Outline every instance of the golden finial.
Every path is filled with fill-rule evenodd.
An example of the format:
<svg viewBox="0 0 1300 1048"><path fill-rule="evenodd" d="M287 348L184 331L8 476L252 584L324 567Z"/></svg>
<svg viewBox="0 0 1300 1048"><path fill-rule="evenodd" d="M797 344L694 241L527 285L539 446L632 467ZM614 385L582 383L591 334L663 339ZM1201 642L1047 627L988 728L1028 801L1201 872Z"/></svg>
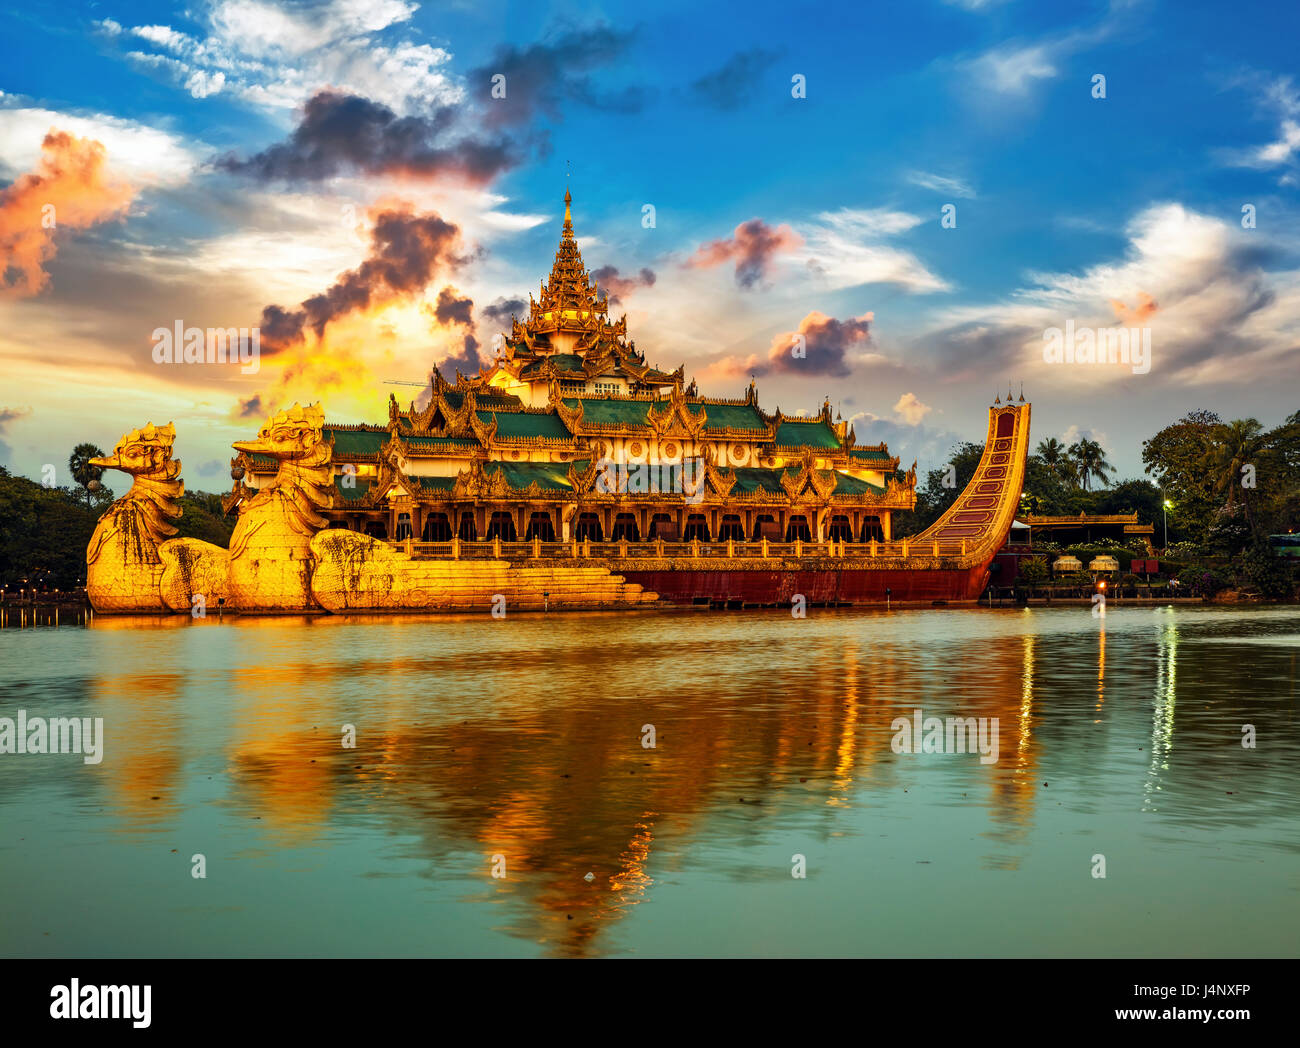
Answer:
<svg viewBox="0 0 1300 1048"><path fill-rule="evenodd" d="M1000 405L1001 403L1000 395L995 393L995 405Z"/></svg>
<svg viewBox="0 0 1300 1048"><path fill-rule="evenodd" d="M566 225L571 224L571 207L570 207L572 199L571 193L566 186L566 192L564 197L565 205L565 215L564 220Z"/></svg>

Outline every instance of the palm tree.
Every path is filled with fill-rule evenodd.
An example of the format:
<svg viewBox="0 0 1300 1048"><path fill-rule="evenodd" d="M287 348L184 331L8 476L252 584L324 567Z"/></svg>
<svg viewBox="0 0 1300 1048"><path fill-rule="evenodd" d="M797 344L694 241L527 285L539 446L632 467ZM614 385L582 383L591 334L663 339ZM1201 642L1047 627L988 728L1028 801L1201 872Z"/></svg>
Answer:
<svg viewBox="0 0 1300 1048"><path fill-rule="evenodd" d="M1267 437L1260 422L1252 418L1244 420L1235 420L1219 427L1201 462L1217 494L1227 493L1225 507L1234 507L1238 490L1241 491L1248 524L1253 535L1255 531L1251 498L1253 486L1247 487L1243 482L1244 469L1248 466L1257 471L1272 454Z"/></svg>
<svg viewBox="0 0 1300 1048"><path fill-rule="evenodd" d="M1040 441L1035 452L1051 472L1058 473L1058 469L1063 465L1067 453L1064 445L1053 436Z"/></svg>
<svg viewBox="0 0 1300 1048"><path fill-rule="evenodd" d="M1082 437L1068 450L1076 471L1080 487L1086 491L1090 490L1091 479L1096 478L1104 487L1109 481L1109 474L1115 470L1105 457L1104 450L1099 443L1086 437Z"/></svg>
<svg viewBox="0 0 1300 1048"><path fill-rule="evenodd" d="M95 466L89 461L93 458L102 458L106 454L97 446L90 443L83 443L76 446L69 459L69 470L74 480L83 487L86 494L87 507L89 508L90 500L91 484L99 481L104 471L103 467Z"/></svg>

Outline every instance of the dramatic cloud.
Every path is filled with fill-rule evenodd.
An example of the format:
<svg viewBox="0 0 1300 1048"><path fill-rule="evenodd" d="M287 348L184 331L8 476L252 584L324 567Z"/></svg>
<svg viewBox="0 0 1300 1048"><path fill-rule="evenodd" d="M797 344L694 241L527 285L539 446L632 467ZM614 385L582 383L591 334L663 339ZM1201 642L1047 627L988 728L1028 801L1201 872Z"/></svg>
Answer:
<svg viewBox="0 0 1300 1048"><path fill-rule="evenodd" d="M916 425L933 409L928 405L924 404L914 393L908 392L902 395L893 407L893 412L909 425Z"/></svg>
<svg viewBox="0 0 1300 1048"><path fill-rule="evenodd" d="M20 298L36 294L48 285L49 277L42 266L56 255L55 239L58 229L84 229L125 214L135 194L132 186L108 173L105 147L97 141L77 138L66 132L51 130L43 139L41 160L36 171L22 176L0 192L0 293Z"/></svg>
<svg viewBox="0 0 1300 1048"><path fill-rule="evenodd" d="M943 317L940 327L916 339L917 352L933 357L956 378L1032 372L1039 382L1084 383L1131 381L1165 384L1234 383L1293 374L1300 337L1300 271L1271 268L1287 257L1284 250L1234 223L1197 213L1175 203L1162 203L1143 210L1128 224L1129 246L1124 258L1100 262L1079 273L1031 273L1034 282L1000 303L954 308ZM1128 366L1060 366L1044 362L1045 330L1064 328L1069 321L1077 328L1137 325L1151 329L1150 375L1135 375Z"/></svg>
<svg viewBox="0 0 1300 1048"><path fill-rule="evenodd" d="M481 312L484 317L502 325L513 316L523 315L528 303L524 299L513 298L509 299L500 298L484 307Z"/></svg>
<svg viewBox="0 0 1300 1048"><path fill-rule="evenodd" d="M591 276L596 280L598 288L607 290L609 305L617 305L627 295L638 288L655 286L656 275L650 268L643 268L636 274L626 277L622 276L616 266L607 265L592 271Z"/></svg>
<svg viewBox="0 0 1300 1048"><path fill-rule="evenodd" d="M778 253L790 251L802 245L803 239L787 225L771 227L758 217L737 226L731 237L718 239L701 246L684 264L686 268L710 268L734 261L736 283L743 288L751 288L767 277L773 260Z"/></svg>
<svg viewBox="0 0 1300 1048"><path fill-rule="evenodd" d="M399 116L388 107L365 98L322 90L308 101L300 123L288 139L244 160L230 153L216 160L218 168L267 180L318 181L343 173L398 174L426 177L449 175L480 185L489 181L519 159L514 149L505 140L487 141L457 136L453 128L456 113L447 106L428 116Z"/></svg>
<svg viewBox="0 0 1300 1048"><path fill-rule="evenodd" d="M15 175L36 165L39 161L43 138L53 128L101 143L111 159L113 171L135 186L177 185L188 181L200 162L193 144L163 130L102 113L81 115L35 107L0 108L0 167L6 167Z"/></svg>
<svg viewBox="0 0 1300 1048"><path fill-rule="evenodd" d="M455 254L460 240L459 228L433 213L419 215L387 209L377 216L372 231L372 254L357 268L342 274L329 290L303 301L297 310L287 310L273 304L264 310L261 325L263 351L275 351L302 341L308 327L320 338L328 324L340 317L419 293L441 272L467 261Z"/></svg>
<svg viewBox="0 0 1300 1048"><path fill-rule="evenodd" d="M454 287L449 286L443 288L439 294L436 305L432 307L435 319L444 326L458 325L473 326L473 300L468 297L461 298Z"/></svg>
<svg viewBox="0 0 1300 1048"><path fill-rule="evenodd" d="M772 337L766 360L754 355L746 357L727 356L715 361L705 369L705 374L715 377L761 376L775 374L794 376L848 376L870 345L870 328L875 316L869 312L859 317L841 321L814 310L807 314L800 323L797 331L780 333Z"/></svg>
<svg viewBox="0 0 1300 1048"><path fill-rule="evenodd" d="M755 48L736 53L720 68L694 81L691 86L693 100L727 111L736 110L752 99L755 95L757 82L779 56L778 52L760 48Z"/></svg>
<svg viewBox="0 0 1300 1048"><path fill-rule="evenodd" d="M538 113L559 120L564 102L573 102L597 109L621 113L639 112L645 102L645 91L634 86L615 91L598 89L584 73L590 69L618 61L634 34L599 25L570 31L521 49L506 44L497 48L491 61L467 75L472 97L481 98L483 119L491 127L516 126L531 123Z"/></svg>
<svg viewBox="0 0 1300 1048"><path fill-rule="evenodd" d="M1130 309L1124 302L1116 299L1109 300L1109 304L1114 311L1116 319L1123 326L1137 326L1145 323L1158 312L1158 305L1149 294L1140 291L1137 296L1137 305Z"/></svg>
<svg viewBox="0 0 1300 1048"><path fill-rule="evenodd" d="M32 409L28 408L22 409L0 408L0 438L8 435L8 431L11 423L32 415ZM5 441L0 439L0 461L11 462L12 447Z"/></svg>

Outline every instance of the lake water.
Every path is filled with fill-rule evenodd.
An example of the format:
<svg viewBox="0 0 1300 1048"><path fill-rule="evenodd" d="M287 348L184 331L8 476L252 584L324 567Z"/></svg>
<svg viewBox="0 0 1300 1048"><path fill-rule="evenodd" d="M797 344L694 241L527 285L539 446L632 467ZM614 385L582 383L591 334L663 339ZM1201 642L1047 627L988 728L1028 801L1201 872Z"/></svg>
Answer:
<svg viewBox="0 0 1300 1048"><path fill-rule="evenodd" d="M1300 915L1299 609L1111 608L1103 619L1082 608L810 612L802 621L772 611L450 617L93 619L89 625L0 628L0 716L103 718L103 761L64 754L0 755L0 952L12 956L468 956L472 955L1295 956ZM984 764L977 753L894 753L892 722L920 708L924 716L998 718L998 761ZM204 856L206 878L192 877L193 856ZM355 749L342 746L345 724L355 727ZM1245 724L1254 725L1255 747L1242 747Z"/></svg>

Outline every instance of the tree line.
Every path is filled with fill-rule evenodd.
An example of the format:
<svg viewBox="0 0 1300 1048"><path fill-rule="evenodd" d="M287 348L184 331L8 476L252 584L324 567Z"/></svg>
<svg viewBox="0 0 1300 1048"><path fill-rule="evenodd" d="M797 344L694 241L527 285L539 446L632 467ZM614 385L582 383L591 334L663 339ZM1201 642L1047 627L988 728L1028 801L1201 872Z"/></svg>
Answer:
<svg viewBox="0 0 1300 1048"><path fill-rule="evenodd" d="M86 549L100 516L114 502L114 492L102 484L103 469L90 465L89 460L105 454L94 444L78 444L69 458L69 472L76 484L68 486L46 486L0 468L0 586L7 590L69 590L84 586ZM220 495L202 492L188 492L181 498L182 517L175 522L180 537L195 537L226 548L234 525L222 512Z"/></svg>

